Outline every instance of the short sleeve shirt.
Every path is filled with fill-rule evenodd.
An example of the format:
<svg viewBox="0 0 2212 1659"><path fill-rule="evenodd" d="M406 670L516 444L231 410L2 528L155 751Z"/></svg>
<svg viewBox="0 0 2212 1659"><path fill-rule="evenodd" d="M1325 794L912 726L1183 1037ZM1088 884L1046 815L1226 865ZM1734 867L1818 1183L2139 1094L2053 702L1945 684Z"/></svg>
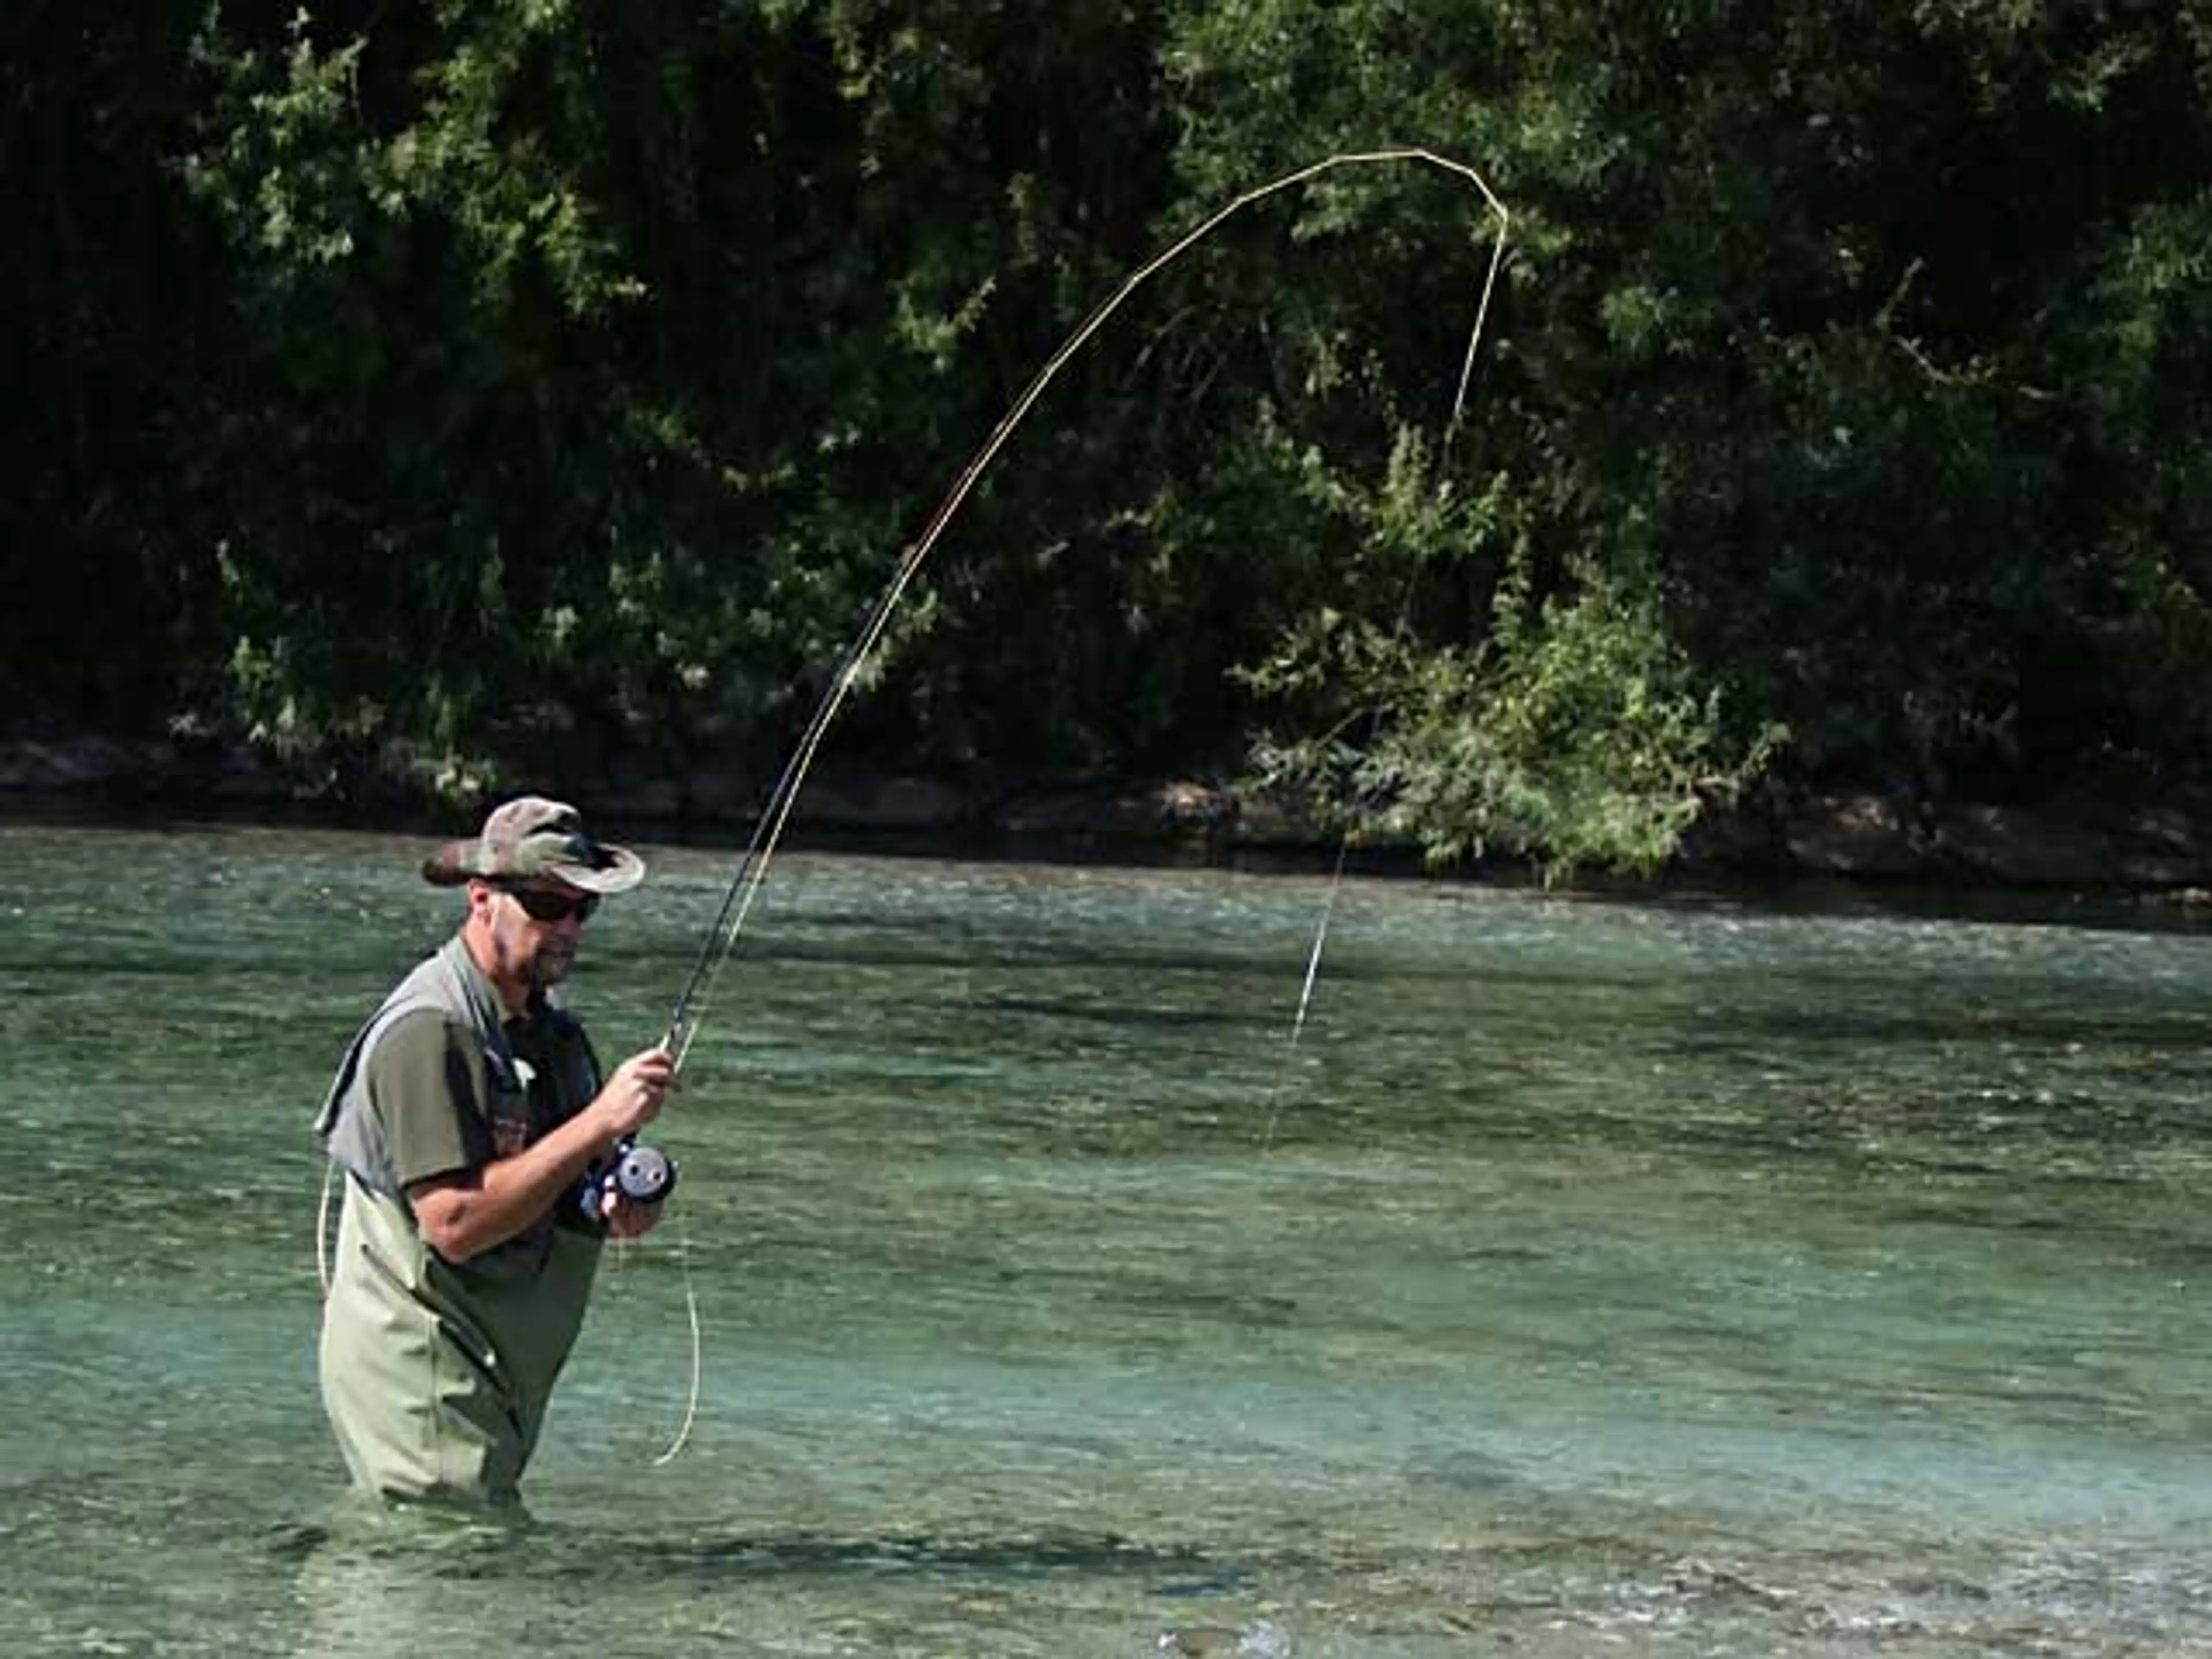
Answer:
<svg viewBox="0 0 2212 1659"><path fill-rule="evenodd" d="M394 1175L403 1192L417 1182L477 1169L523 1151L587 1103L588 1097L568 1099L562 1079L596 1079L598 1071L581 1028L572 1019L539 1007L507 1024L505 1034L525 1089L520 1097L496 1085L491 1061L474 1032L433 1009L401 1015L375 1044L365 1065L367 1097L382 1127Z"/></svg>
<svg viewBox="0 0 2212 1659"><path fill-rule="evenodd" d="M369 1054L364 1073L367 1092L382 1128L394 1172L402 1191L419 1182L478 1168L492 1161L489 1134L490 1067L480 1043L436 1010L427 1010L404 1015L393 1023Z"/></svg>

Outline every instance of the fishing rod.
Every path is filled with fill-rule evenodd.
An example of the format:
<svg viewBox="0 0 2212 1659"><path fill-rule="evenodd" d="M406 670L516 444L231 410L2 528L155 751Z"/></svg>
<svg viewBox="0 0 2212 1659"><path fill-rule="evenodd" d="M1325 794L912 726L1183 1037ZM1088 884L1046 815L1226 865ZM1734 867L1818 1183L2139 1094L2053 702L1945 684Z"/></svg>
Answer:
<svg viewBox="0 0 2212 1659"><path fill-rule="evenodd" d="M663 1043L680 1068L697 1031L693 1011L732 951L823 737L885 628L921 559L924 545L915 543L902 553L897 572L877 599L860 632L849 642L831 676L830 689L817 702L763 808L723 895L715 916L703 935L700 953L672 1011Z"/></svg>
<svg viewBox="0 0 2212 1659"><path fill-rule="evenodd" d="M1457 175L1474 184L1497 219L1498 228L1460 371L1451 421L1455 428L1464 406L1476 355L1505 250L1510 214L1474 167L1421 146L1395 146L1330 155L1242 192L1126 276L1053 352L962 468L918 537L902 550L896 569L841 659L756 822L670 1018L665 1042L679 1072L695 1040L713 983L732 953L825 733L849 696L909 586L984 472L1068 361L1081 350L1135 290L1237 213L1270 197L1340 167L1417 161ZM1319 957L1316 950L1299 1004L1302 1027Z"/></svg>

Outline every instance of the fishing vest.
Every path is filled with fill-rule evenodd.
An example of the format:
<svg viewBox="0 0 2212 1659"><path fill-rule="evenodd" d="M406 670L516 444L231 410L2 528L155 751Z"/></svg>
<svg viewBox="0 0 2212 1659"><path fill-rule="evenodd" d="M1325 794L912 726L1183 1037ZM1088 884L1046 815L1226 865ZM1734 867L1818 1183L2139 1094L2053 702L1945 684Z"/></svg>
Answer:
<svg viewBox="0 0 2212 1659"><path fill-rule="evenodd" d="M352 1039L313 1125L329 1158L372 1191L393 1199L403 1197L381 1127L367 1098L366 1063L376 1042L402 1015L432 1010L471 1030L481 1042L489 1066L495 1110L501 1096L518 1101L527 1091L505 1033L502 1012L491 988L458 933L402 979Z"/></svg>

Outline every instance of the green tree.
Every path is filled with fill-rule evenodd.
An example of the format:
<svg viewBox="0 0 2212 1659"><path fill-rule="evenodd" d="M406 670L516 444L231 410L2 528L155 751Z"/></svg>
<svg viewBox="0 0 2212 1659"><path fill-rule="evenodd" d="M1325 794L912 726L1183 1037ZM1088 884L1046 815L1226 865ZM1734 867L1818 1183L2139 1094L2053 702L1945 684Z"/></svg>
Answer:
<svg viewBox="0 0 2212 1659"><path fill-rule="evenodd" d="M1778 753L1796 776L2027 793L2114 764L2193 763L2207 731L2199 684L2175 670L2205 644L2193 560L2194 463L2158 466L2131 410L2160 410L2188 432L2201 420L2202 293L2182 226L2201 224L2206 140L2203 25L2186 14L2130 6L1498 5L1455 34L1451 5L1311 6L1286 0L1193 21L1207 161L1285 142L1286 109L1328 143L1381 125L1405 137L1466 133L1517 214L1516 264L1456 488L1510 503L1470 537L1428 544L1432 569L1462 573L1469 592L1407 611L1407 647L1336 665L1353 704L1395 711L1363 776L1391 787L1376 810L1436 824L1430 847L1446 853L1524 817L1512 799L1526 772L1468 755L1553 728L1524 717L1512 665L1564 656L1613 688L1619 732L1597 749L1611 777L1684 776L1636 764L1644 744L1708 732L1712 776L1737 781ZM1638 684L1658 663L1698 720L1639 729ZM1571 847L1577 833L1552 807L1599 793L1550 788L1542 837ZM1267 684L1309 687L1295 660L1274 661ZM1638 648L1591 655L1577 644L1608 638Z"/></svg>
<svg viewBox="0 0 2212 1659"><path fill-rule="evenodd" d="M1438 854L1513 845L1555 860L1660 858L1688 813L1753 777L2021 795L2089 780L2201 780L2212 763L2205 655L2212 47L2202 9L2082 0L1746 4L1743 0L1082 0L1045 27L1009 0L659 0L291 8L236 0L200 19L91 20L31 0L0 27L31 70L0 118L0 282L26 321L6 348L28 397L2 416L15 545L84 577L71 607L0 606L0 670L17 703L119 726L248 729L312 775L469 787L507 768L588 781L639 747L675 775L773 766L908 542L1058 343L1133 270L1240 194L1326 158L1412 144L1474 166L1513 210L1513 230L1462 414L1458 375L1497 225L1463 177L1426 165L1341 167L1251 204L1144 286L1046 392L946 536L837 745L854 760L1006 773L1237 769L1265 723L1275 760Z"/></svg>
<svg viewBox="0 0 2212 1659"><path fill-rule="evenodd" d="M12 393L0 414L0 454L9 485L0 499L0 541L9 551L0 594L0 688L11 726L22 720L79 723L125 736L157 730L175 708L173 692L205 648L204 610L179 555L193 533L177 475L189 472L198 403L191 392L223 358L230 340L204 234L180 198L167 166L192 116L185 72L189 27L167 8L93 9L45 0L23 0L0 16L0 52L13 69L0 124L0 293L11 324L0 336L0 364Z"/></svg>

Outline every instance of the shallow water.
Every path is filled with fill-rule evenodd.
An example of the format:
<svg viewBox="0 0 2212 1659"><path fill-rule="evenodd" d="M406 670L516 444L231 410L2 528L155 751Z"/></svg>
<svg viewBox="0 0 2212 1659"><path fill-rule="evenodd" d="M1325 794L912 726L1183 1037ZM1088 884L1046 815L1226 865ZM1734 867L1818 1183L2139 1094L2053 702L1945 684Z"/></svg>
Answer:
<svg viewBox="0 0 2212 1659"><path fill-rule="evenodd" d="M1155 1654L2212 1654L2212 1221L2206 1208L2209 939L2123 915L1693 900L1641 903L1416 883L1351 882L1338 897L1310 1022L1287 1041L1326 884L1300 878L812 857L781 859L725 973L659 1137L684 1167L670 1225L612 1262L527 1489L532 1524L501 1531L378 1519L347 1503L314 1389L316 1161L305 1127L339 1048L389 981L451 925L455 901L412 879L420 843L379 836L0 827L0 1126L14 1154L0 1197L0 1652L33 1653ZM573 995L611 1056L659 1034L729 870L712 854L651 848L657 879L592 922ZM702 1322L699 1419L670 1463L691 1376L687 1296Z"/></svg>

